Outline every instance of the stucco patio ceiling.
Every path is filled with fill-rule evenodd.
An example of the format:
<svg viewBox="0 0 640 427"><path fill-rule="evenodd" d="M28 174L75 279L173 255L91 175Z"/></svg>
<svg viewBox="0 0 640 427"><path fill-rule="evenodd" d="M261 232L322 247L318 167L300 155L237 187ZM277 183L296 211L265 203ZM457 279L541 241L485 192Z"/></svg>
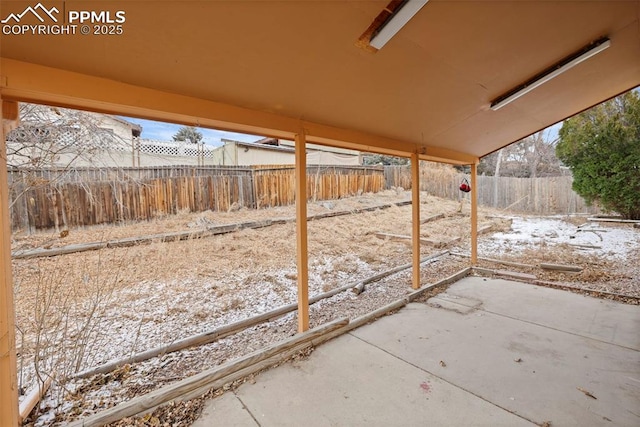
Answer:
<svg viewBox="0 0 640 427"><path fill-rule="evenodd" d="M2 34L2 99L22 99L231 129L258 132L272 136L292 136L296 122L309 129L309 142L333 143L400 153L418 151L422 157L467 164L482 156L640 84L640 1L430 1L377 53L358 47L356 42L387 5L386 1L44 1L46 8L56 7L67 22L69 10L110 11L112 20L117 10L126 12L122 35L81 35L79 26L75 35ZM601 37L609 37L610 47L497 111L489 109L491 102ZM34 2L2 1L1 16L21 12Z"/></svg>

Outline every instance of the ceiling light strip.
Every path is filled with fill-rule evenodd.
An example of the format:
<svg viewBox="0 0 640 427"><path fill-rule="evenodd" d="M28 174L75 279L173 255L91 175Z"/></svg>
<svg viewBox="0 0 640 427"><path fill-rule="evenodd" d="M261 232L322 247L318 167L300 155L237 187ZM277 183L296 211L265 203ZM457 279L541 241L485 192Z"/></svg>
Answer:
<svg viewBox="0 0 640 427"><path fill-rule="evenodd" d="M507 105L552 79L565 72L577 65L610 47L611 43L608 38L602 38L559 62L520 86L499 97L491 103L491 110L495 111Z"/></svg>
<svg viewBox="0 0 640 427"><path fill-rule="evenodd" d="M397 9L396 9L390 19L384 23L375 36L372 37L369 44L377 49L380 49L405 26L410 19L429 1L427 0L407 0Z"/></svg>

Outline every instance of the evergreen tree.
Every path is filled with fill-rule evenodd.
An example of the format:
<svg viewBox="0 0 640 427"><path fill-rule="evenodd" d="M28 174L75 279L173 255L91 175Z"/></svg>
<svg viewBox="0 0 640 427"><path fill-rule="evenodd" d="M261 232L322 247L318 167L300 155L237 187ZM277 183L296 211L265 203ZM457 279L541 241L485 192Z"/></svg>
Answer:
<svg viewBox="0 0 640 427"><path fill-rule="evenodd" d="M194 127L190 126L182 126L178 131L173 137L173 141L185 141L190 143L195 144L202 142L203 134Z"/></svg>
<svg viewBox="0 0 640 427"><path fill-rule="evenodd" d="M572 188L589 203L598 202L604 209L617 212L627 219L640 219L640 97L636 91L630 91L614 99L608 101L565 121L559 133L560 140L556 148L558 157L572 170L574 180Z"/></svg>

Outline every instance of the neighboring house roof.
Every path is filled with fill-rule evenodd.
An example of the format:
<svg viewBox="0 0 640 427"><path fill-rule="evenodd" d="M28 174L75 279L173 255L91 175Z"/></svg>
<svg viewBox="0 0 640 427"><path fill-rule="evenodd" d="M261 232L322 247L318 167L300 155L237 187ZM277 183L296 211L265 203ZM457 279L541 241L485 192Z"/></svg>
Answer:
<svg viewBox="0 0 640 427"><path fill-rule="evenodd" d="M142 130L143 129L141 125L127 121L126 119L113 115L108 115L110 118L123 124L130 127L132 131L132 135L135 137L140 137Z"/></svg>
<svg viewBox="0 0 640 427"><path fill-rule="evenodd" d="M258 144L271 145L279 145L279 139L275 138L266 137L254 142Z"/></svg>
<svg viewBox="0 0 640 427"><path fill-rule="evenodd" d="M238 146L242 146L250 148L262 150L277 151L293 153L295 152L295 148L287 147L283 147L275 145L271 145L255 142L246 142L224 139L221 140L226 144L234 144Z"/></svg>
<svg viewBox="0 0 640 427"><path fill-rule="evenodd" d="M360 152L356 150L352 150L335 147L318 145L316 144L307 144L307 151L320 151L345 155L359 156ZM253 144L258 144L264 147L273 146L277 146L283 148L290 148L295 151L295 141L276 139L278 138L264 138L254 142Z"/></svg>

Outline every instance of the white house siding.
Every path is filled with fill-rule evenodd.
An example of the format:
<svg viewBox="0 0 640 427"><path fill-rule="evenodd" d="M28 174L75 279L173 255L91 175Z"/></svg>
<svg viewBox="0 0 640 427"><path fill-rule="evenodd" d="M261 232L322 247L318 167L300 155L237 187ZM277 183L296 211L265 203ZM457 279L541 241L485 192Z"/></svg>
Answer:
<svg viewBox="0 0 640 427"><path fill-rule="evenodd" d="M271 164L274 165L295 164L295 157L293 152L276 151L238 146L237 151L238 161L237 165L267 165Z"/></svg>
<svg viewBox="0 0 640 427"><path fill-rule="evenodd" d="M218 165L246 166L255 165L295 165L295 147L291 141L281 141L281 146L265 145L232 141L227 141L224 146L220 147L214 151L213 164ZM328 147L312 144L307 144L307 165L342 165L349 166L362 164L359 151ZM290 142L290 144L282 144L284 142Z"/></svg>
<svg viewBox="0 0 640 427"><path fill-rule="evenodd" d="M360 157L359 155L343 154L325 151L317 151L307 150L307 164L312 165L333 165L356 166L361 164Z"/></svg>

